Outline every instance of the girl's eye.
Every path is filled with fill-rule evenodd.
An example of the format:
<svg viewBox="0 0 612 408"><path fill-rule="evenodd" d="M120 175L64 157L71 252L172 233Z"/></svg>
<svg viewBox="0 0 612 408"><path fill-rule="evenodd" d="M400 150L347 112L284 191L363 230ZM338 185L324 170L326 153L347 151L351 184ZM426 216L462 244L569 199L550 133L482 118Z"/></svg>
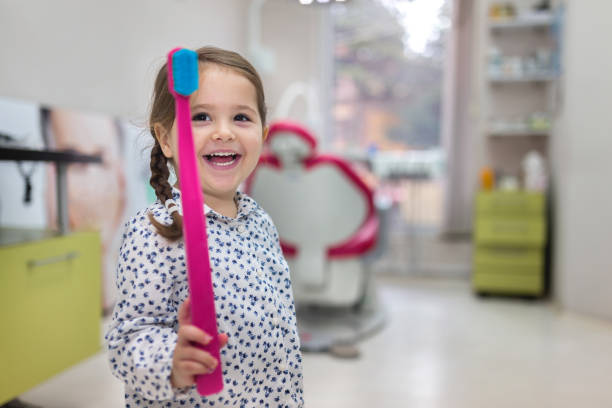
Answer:
<svg viewBox="0 0 612 408"><path fill-rule="evenodd" d="M192 116L192 121L207 121L211 120L209 115L206 113L198 113Z"/></svg>
<svg viewBox="0 0 612 408"><path fill-rule="evenodd" d="M248 121L250 121L250 118L247 116L243 114L237 114L234 118L234 120L243 122Z"/></svg>

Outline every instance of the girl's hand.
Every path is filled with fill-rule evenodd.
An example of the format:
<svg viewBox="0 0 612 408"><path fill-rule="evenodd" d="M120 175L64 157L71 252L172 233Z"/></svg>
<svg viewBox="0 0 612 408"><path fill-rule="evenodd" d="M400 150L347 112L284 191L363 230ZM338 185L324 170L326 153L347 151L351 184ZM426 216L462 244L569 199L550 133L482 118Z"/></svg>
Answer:
<svg viewBox="0 0 612 408"><path fill-rule="evenodd" d="M179 325L177 342L173 356L171 378L171 383L174 388L182 388L195 384L195 377L198 375L212 373L218 364L217 360L207 352L202 350L195 345L195 343L206 345L213 339L209 335L197 327L191 324L191 317L190 300L189 298L179 307L178 317ZM228 338L227 334L219 334L219 338L220 346L223 347L227 344Z"/></svg>

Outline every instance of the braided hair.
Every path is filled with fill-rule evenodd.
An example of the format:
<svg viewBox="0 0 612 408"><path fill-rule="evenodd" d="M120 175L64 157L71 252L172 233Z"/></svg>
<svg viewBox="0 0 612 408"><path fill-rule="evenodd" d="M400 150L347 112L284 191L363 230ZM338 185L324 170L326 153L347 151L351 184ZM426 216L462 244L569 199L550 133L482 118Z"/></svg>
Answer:
<svg viewBox="0 0 612 408"><path fill-rule="evenodd" d="M163 203L172 198L172 188L168 180L169 176L168 160L163 153L157 138L151 152L150 168L151 172L150 185L154 188L157 198ZM170 225L166 225L159 222L154 218L152 213L148 214L150 220L157 230L159 234L172 241L182 238L182 217L177 210L171 214L173 221Z"/></svg>

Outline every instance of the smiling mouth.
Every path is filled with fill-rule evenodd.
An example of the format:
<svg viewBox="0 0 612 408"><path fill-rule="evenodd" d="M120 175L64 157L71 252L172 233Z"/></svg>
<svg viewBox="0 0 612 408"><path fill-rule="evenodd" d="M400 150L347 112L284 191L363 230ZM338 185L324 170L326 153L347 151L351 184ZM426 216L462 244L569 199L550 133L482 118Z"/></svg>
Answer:
<svg viewBox="0 0 612 408"><path fill-rule="evenodd" d="M220 152L204 155L205 158L208 162L217 166L230 166L236 162L241 156L240 154L228 152Z"/></svg>

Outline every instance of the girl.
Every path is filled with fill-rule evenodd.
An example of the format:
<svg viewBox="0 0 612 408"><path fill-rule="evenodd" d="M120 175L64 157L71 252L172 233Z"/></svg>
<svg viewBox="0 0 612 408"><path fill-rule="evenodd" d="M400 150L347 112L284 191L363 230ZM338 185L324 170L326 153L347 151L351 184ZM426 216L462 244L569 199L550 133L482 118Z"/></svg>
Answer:
<svg viewBox="0 0 612 408"><path fill-rule="evenodd" d="M205 205L210 260L221 348L221 363L193 343L207 344L211 339L209 335L191 324L182 229L180 185L170 186L168 163L177 171L179 157L173 98L168 90L166 65L162 67L156 78L149 124L155 144L151 152L151 184L159 199L128 221L123 237L117 270L118 299L106 337L112 373L125 383L126 407L303 407L302 365L289 270L280 248L277 231L270 218L254 200L236 190L257 164L266 134L264 93L260 78L254 68L238 54L212 47L197 49L200 63L200 88L190 97L193 135ZM200 396L195 389L195 376L212 372L219 362L222 366L225 385L221 393L206 397Z"/></svg>

